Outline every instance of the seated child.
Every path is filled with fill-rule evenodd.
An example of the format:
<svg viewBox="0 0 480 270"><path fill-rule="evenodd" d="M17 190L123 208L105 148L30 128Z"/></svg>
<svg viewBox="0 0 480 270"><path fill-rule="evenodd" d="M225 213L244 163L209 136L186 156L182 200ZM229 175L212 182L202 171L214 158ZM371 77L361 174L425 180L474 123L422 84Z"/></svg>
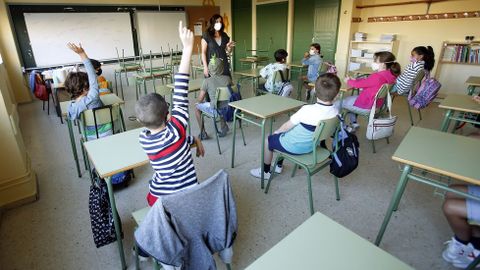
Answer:
<svg viewBox="0 0 480 270"><path fill-rule="evenodd" d="M205 130L204 123L202 122L201 113L202 111L209 114L214 115L218 114L214 107L218 101L215 98L216 91L218 87L225 87L232 84L231 78L227 75L223 75L223 71L224 65L222 59L212 56L209 63L208 68L210 76L204 80L203 84L200 90L200 93L198 97L198 102L195 107L195 112L196 118L200 128L200 134L198 137L202 140L208 139L208 135ZM224 137L227 133L229 129L227 124L225 120L221 117L220 119L221 123L221 131L219 134L220 137ZM228 102L225 102L225 104L220 104L220 108L228 106ZM206 102L206 94L210 98L210 102Z"/></svg>
<svg viewBox="0 0 480 270"><path fill-rule="evenodd" d="M275 51L274 55L276 62L267 65L260 70L260 76L266 80L265 84L264 84L263 88L269 92L273 92L278 93L282 88L283 82L278 81L274 83L274 75L276 71L281 71L286 79L288 75L287 72L286 57L287 59L288 53L284 49L280 49Z"/></svg>
<svg viewBox="0 0 480 270"><path fill-rule="evenodd" d="M304 76L302 79L306 81L305 85L307 96L306 100L309 101L312 93L313 95L313 90L308 87L308 82L315 82L318 77L319 73L319 69L323 62L321 54L321 47L319 43L314 43L310 45L310 52L305 52L304 57L302 60L302 64L308 66L307 76Z"/></svg>
<svg viewBox="0 0 480 270"><path fill-rule="evenodd" d="M268 180L271 175L271 170L270 166L273 158L273 151L274 149L291 154L304 154L312 152L312 140L315 129L319 121L333 118L338 115L338 109L332 104L340 89L341 83L338 76L328 73L319 76L315 84L316 103L302 106L297 112L290 117L290 120L285 123L266 140L264 152L264 178ZM258 178L261 178L261 168L257 168L250 171L251 175ZM276 173L282 173L282 162L278 162L278 166L274 168Z"/></svg>
<svg viewBox="0 0 480 270"><path fill-rule="evenodd" d="M391 84L395 83L396 78L400 73L400 66L396 61L395 57L391 52L383 51L374 54L374 62L371 67L375 71L368 78L354 79L346 76L345 80L348 85L353 88L363 88L359 95L349 96L343 99L342 104L342 108L347 110L350 121L350 125L347 129L349 132L353 132L360 127L357 121L357 113L363 113L361 114L369 113L372 107L377 93L383 84ZM377 102L377 107L381 107L383 105L383 101ZM336 106L340 109L340 101L336 101Z"/></svg>
<svg viewBox="0 0 480 270"><path fill-rule="evenodd" d="M454 267L465 269L480 253L480 227L469 224L469 220L480 223L480 202L459 196L453 193L447 192L443 206L444 214L454 234L451 240L447 241L448 244L442 255L445 261L452 263ZM480 196L480 186L472 185L452 185L451 188L470 194L477 196Z"/></svg>
<svg viewBox="0 0 480 270"><path fill-rule="evenodd" d="M141 132L139 138L140 144L147 154L154 171L152 179L149 184L149 192L147 196L147 202L151 206L155 203L158 197L168 195L188 188L198 184L190 148L191 144L197 144L197 156L204 156L204 149L200 140L192 136L187 135L187 128L189 115L188 110L188 87L190 62L193 46L193 33L184 27L180 20L179 27L179 35L183 45L183 52L178 72L175 76L175 85L173 95L173 106L171 118L168 119L169 106L161 95L154 93L147 94L139 99L135 106L137 120L147 128Z"/></svg>
<svg viewBox="0 0 480 270"><path fill-rule="evenodd" d="M91 60L92 64L95 70L97 76L97 80L99 88L100 95L109 94L110 92L110 90L108 88L108 83L104 76L100 75L102 74L101 64L98 60L92 59Z"/></svg>
<svg viewBox="0 0 480 270"><path fill-rule="evenodd" d="M68 43L67 46L73 51L79 55L85 67L87 73L83 72L70 72L67 77L64 84L67 92L71 95L72 101L68 108L68 117L72 120L79 119L82 112L86 110L98 108L103 106L103 104L99 97L99 88L95 71L91 61L80 44L78 46L72 43ZM112 134L112 130L111 123L97 126L98 129L99 137L104 137ZM96 139L96 135L95 126L86 126L86 135L87 140Z"/></svg>
<svg viewBox="0 0 480 270"><path fill-rule="evenodd" d="M410 62L405 69L402 74L399 75L393 88L391 91L400 95L408 95L413 86L414 81L418 73L423 70L430 72L433 68L435 63L433 48L430 46L425 47L423 46L419 46L412 49L411 55Z"/></svg>

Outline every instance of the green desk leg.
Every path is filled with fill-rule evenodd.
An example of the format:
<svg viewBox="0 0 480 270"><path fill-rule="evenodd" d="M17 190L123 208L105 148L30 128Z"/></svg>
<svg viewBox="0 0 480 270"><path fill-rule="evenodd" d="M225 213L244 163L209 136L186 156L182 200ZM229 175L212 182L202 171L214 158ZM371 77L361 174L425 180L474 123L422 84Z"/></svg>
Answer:
<svg viewBox="0 0 480 270"><path fill-rule="evenodd" d="M448 127L450 123L450 117L452 116L453 112L452 110L447 110L447 113L446 111L445 116L442 122L440 130L443 132L446 132L448 129Z"/></svg>
<svg viewBox="0 0 480 270"><path fill-rule="evenodd" d="M471 262L466 269L467 270L471 270L475 269L478 264L480 263L480 256L477 256L474 261Z"/></svg>
<svg viewBox="0 0 480 270"><path fill-rule="evenodd" d="M72 124L71 120L67 117L66 116L66 120L68 128L71 145L72 150L77 169L78 177L81 177L81 175L78 157L75 141L73 131Z"/></svg>
<svg viewBox="0 0 480 270"><path fill-rule="evenodd" d="M379 232L377 236L375 241L375 245L379 246L385 232L387 226L389 222L394 210L398 208L398 205L406 187L408 180L408 175L411 171L412 169L410 165L405 165L394 194L391 201L384 219Z"/></svg>
<svg viewBox="0 0 480 270"><path fill-rule="evenodd" d="M264 187L264 157L265 139L265 125L266 119L264 118L261 123L261 162L260 160L261 166L261 189L265 188Z"/></svg>
<svg viewBox="0 0 480 270"><path fill-rule="evenodd" d="M103 180L105 180L107 185L110 203L112 210L112 214L114 218L114 223L116 234L118 247L121 261L122 269L126 269L126 264L124 252L123 248L123 244L121 234L121 228L117 210L116 205L113 189L111 181L111 177L107 177Z"/></svg>
<svg viewBox="0 0 480 270"><path fill-rule="evenodd" d="M235 109L234 112L233 127L233 131L232 148L231 164L231 168L234 168L234 163L235 151L235 147L236 129L236 123L237 119L238 109Z"/></svg>
<svg viewBox="0 0 480 270"><path fill-rule="evenodd" d="M469 85L467 88L467 94L471 96L472 95L473 95L475 88L475 86L473 85Z"/></svg>

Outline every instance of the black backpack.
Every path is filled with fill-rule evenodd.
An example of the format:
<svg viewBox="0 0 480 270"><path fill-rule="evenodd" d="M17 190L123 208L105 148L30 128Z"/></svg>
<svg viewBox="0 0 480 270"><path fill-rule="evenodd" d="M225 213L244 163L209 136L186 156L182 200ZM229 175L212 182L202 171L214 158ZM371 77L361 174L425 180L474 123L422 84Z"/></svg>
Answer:
<svg viewBox="0 0 480 270"><path fill-rule="evenodd" d="M100 179L96 173L94 175L94 180L90 188L89 201L89 210L91 221L91 228L95 244L97 248L111 243L117 240L116 236L112 210L109 200L107 186L104 180ZM123 239L123 232L120 225L121 234ZM121 225L120 217L118 217L120 224Z"/></svg>
<svg viewBox="0 0 480 270"><path fill-rule="evenodd" d="M338 116L340 118L340 122L339 129L333 141L333 151L331 157L332 160L330 164L330 173L337 177L341 178L346 176L356 169L358 165L359 159L359 143L357 137L353 134L346 131L344 121L342 117Z"/></svg>

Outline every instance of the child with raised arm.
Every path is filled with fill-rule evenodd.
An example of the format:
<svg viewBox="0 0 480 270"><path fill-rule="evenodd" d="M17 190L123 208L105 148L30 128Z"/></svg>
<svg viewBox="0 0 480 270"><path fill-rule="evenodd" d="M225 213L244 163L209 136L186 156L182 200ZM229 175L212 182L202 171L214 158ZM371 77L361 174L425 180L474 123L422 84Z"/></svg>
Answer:
<svg viewBox="0 0 480 270"><path fill-rule="evenodd" d="M149 184L149 192L147 196L147 202L151 206L155 203L158 197L168 195L188 188L198 184L197 178L190 149L191 144L196 144L198 156L204 156L204 149L200 139L187 135L187 128L189 115L188 110L188 89L190 62L193 45L193 33L184 27L180 21L179 26L179 35L183 45L183 50L178 72L175 76L175 85L173 95L173 107L171 116L168 120L168 104L161 95L154 93L143 96L136 104L135 109L137 120L147 128L140 133L139 140L141 145L147 154L154 171L152 179Z"/></svg>

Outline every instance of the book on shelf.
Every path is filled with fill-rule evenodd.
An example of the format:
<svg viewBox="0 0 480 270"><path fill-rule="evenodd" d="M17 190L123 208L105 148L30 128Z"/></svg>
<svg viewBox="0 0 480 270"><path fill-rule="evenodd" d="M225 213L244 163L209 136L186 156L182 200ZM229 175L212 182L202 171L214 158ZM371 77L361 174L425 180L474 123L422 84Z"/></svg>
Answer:
<svg viewBox="0 0 480 270"><path fill-rule="evenodd" d="M450 44L445 46L444 52L443 54L442 61L447 62L463 63L474 64L479 64L480 44Z"/></svg>

